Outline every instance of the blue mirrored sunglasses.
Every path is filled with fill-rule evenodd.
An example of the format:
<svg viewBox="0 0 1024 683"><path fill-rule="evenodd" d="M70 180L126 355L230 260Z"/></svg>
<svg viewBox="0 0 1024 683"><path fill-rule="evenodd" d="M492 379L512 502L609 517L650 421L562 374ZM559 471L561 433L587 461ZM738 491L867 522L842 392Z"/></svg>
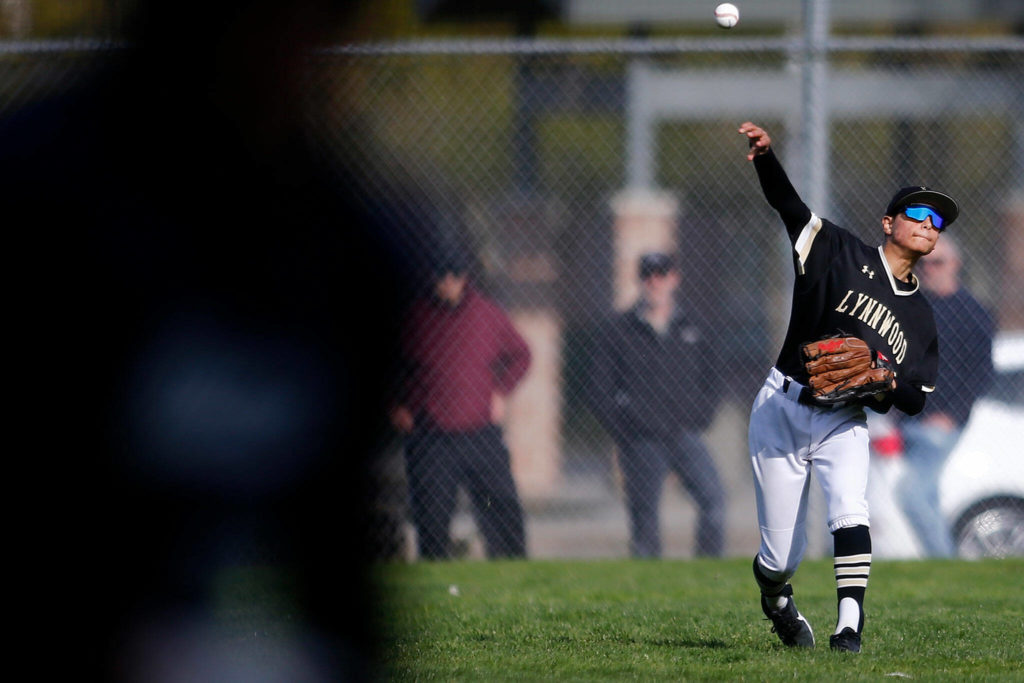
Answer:
<svg viewBox="0 0 1024 683"><path fill-rule="evenodd" d="M933 208L923 205L910 205L903 212L909 219L919 222L923 221L930 216L932 225L936 230L943 230L944 220Z"/></svg>

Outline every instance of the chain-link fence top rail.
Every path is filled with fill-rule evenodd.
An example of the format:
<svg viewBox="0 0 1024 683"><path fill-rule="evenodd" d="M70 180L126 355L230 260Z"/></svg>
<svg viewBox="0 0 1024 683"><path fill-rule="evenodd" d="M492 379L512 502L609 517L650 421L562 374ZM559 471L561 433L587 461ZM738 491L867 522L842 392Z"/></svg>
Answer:
<svg viewBox="0 0 1024 683"><path fill-rule="evenodd" d="M612 306L613 199L631 186L670 194L678 204L678 243L685 266L684 298L730 339L764 340L769 354L789 312L763 300L787 286L788 265L776 219L764 204L734 128L748 118L768 126L797 188L810 203L806 164L806 106L824 107L828 121L826 205L810 207L870 241L879 241L879 219L889 195L900 185L925 184L947 190L959 199L964 213L957 229L964 246L969 282L980 298L998 312L1003 302L1007 207L1024 185L1024 138L1016 122L1023 105L1024 40L901 40L833 39L820 55L806 52L799 41L764 41L478 42L349 46L319 53L316 87L330 93L336 106L322 110L324 135L349 158L359 158L381 178L408 183L468 228L491 285L509 304L526 283L533 285L525 298L548 295L570 327L590 322ZM823 94L801 91L804 64L823 58L828 62Z"/></svg>
<svg viewBox="0 0 1024 683"><path fill-rule="evenodd" d="M926 184L952 193L963 208L954 230L962 249L965 282L1003 329L1024 329L1024 127L1024 39L843 39L835 38L812 51L796 40L471 41L338 46L311 53L308 88L310 135L326 156L337 159L375 210L390 211L403 229L389 238L415 262L428 265L438 244L458 240L473 253L472 281L506 309L534 355L529 374L511 396L505 424L514 475L526 507L529 555L624 555L629 545L612 439L594 416L591 384L597 331L637 297L636 257L647 249L674 252L683 275L678 297L687 319L707 341L722 391L704 440L718 468L728 503L726 553L754 552L756 535L745 443L747 409L777 351L788 319L792 269L783 228L763 199L736 126L751 119L767 127L796 187L814 210L870 242L881 242L880 217L893 190L907 184ZM97 50L68 45L9 43L0 52L2 114L65 86ZM381 460L381 546L403 553L406 475L395 447ZM662 503L665 554L687 555L693 548L695 510L690 498L667 490ZM478 537L463 499L452 533L472 547ZM689 377L659 376L673 392L693 392Z"/></svg>

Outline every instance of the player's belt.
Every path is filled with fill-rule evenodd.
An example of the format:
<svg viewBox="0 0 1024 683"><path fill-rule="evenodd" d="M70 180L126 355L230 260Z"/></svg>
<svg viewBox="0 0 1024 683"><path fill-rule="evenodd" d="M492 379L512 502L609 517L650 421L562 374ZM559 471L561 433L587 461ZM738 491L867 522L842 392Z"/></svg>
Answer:
<svg viewBox="0 0 1024 683"><path fill-rule="evenodd" d="M810 388L797 382L789 376L785 376L782 386L782 391L786 398L802 404L822 408L837 408L845 406L845 402L829 405L824 405L818 402L814 399Z"/></svg>

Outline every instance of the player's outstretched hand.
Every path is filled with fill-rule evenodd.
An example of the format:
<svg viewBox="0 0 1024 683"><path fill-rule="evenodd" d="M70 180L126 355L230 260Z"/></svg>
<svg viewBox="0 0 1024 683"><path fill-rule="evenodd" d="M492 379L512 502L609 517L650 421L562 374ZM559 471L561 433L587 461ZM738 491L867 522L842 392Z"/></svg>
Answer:
<svg viewBox="0 0 1024 683"><path fill-rule="evenodd" d="M748 161L753 161L756 156L766 153L769 149L771 144L771 139L767 132L762 128L751 122L745 122L739 127L738 132L747 136L749 143L750 149L747 155Z"/></svg>

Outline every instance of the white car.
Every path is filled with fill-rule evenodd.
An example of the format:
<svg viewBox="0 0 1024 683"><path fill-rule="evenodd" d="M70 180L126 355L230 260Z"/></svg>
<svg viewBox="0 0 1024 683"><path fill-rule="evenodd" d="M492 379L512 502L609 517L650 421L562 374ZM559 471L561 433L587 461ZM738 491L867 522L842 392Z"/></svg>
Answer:
<svg viewBox="0 0 1024 683"><path fill-rule="evenodd" d="M940 481L940 506L951 529L958 556L966 558L1024 556L1024 330L998 334L993 345L993 360L996 376L988 393L976 402L962 436L947 462ZM900 449L902 444L889 416L867 412L873 451L869 503L871 509L873 555L882 558L912 558L923 556L922 550L898 503L895 490L903 471Z"/></svg>

